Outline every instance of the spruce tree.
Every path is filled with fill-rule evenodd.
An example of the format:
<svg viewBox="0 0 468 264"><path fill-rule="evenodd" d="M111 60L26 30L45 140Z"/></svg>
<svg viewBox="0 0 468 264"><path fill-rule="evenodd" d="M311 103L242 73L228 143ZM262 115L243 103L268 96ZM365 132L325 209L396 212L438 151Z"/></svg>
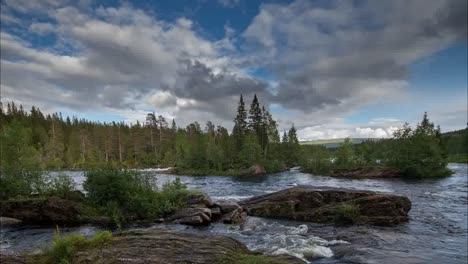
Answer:
<svg viewBox="0 0 468 264"><path fill-rule="evenodd" d="M234 142L237 148L240 148L243 144L244 139L247 131L247 120L246 122L247 115L243 98L242 94L240 97L239 104L237 110L237 114L234 120L234 125L232 135L233 133Z"/></svg>
<svg viewBox="0 0 468 264"><path fill-rule="evenodd" d="M257 136L258 141L261 142L261 138L262 118L262 111L259 105L259 103L256 94L255 94L250 107L249 114L249 128L252 132L256 134Z"/></svg>

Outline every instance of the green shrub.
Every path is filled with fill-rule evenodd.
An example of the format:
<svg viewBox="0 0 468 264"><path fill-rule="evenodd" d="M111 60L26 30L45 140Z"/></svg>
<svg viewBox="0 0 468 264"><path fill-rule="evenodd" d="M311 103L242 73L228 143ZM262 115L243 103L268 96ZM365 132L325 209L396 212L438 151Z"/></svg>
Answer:
<svg viewBox="0 0 468 264"><path fill-rule="evenodd" d="M41 171L37 171L25 170L17 169L19 170L5 170L0 172L0 199L7 199L12 198L18 196L29 196L35 194L41 194L43 191L45 186L44 182L44 175Z"/></svg>
<svg viewBox="0 0 468 264"><path fill-rule="evenodd" d="M358 205L350 204L346 204L337 207L335 213L335 219L334 219L336 224L353 224L359 222L361 216L360 215L360 210Z"/></svg>
<svg viewBox="0 0 468 264"><path fill-rule="evenodd" d="M266 160L263 162L264 166L264 167L267 173L271 173L284 171L286 167L284 163L285 162L283 162L279 160Z"/></svg>
<svg viewBox="0 0 468 264"><path fill-rule="evenodd" d="M112 234L108 231L102 231L97 233L90 239L80 234L72 234L62 237L58 230L53 240L51 247L44 252L43 257L40 262L43 263L58 263L63 264L70 263L77 252L81 250L88 250L86 249L94 250L99 249L103 247L109 243L112 239Z"/></svg>
<svg viewBox="0 0 468 264"><path fill-rule="evenodd" d="M59 175L53 176L49 175L45 181L46 183L43 193L48 196L57 196L66 199L80 199L75 191L76 186L75 183L71 177L62 173L57 174Z"/></svg>
<svg viewBox="0 0 468 264"><path fill-rule="evenodd" d="M186 186L177 178L174 182L165 184L160 190L158 190L153 176L141 173L137 171L125 170L113 168L107 168L90 171L86 173L86 180L84 184L84 188L87 192L87 197L91 203L99 207L115 224L120 225L131 219L145 219L149 220L166 216L186 204L187 196L192 192L187 190Z"/></svg>

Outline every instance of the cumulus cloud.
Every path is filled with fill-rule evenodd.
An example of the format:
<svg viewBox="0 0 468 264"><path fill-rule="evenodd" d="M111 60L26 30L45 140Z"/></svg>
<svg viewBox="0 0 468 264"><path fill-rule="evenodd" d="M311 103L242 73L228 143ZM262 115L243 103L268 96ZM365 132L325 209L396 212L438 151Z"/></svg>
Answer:
<svg viewBox="0 0 468 264"><path fill-rule="evenodd" d="M345 124L345 117L351 115L367 104L399 99L408 89L407 73L409 64L466 38L466 1L361 1L358 6L350 1L330 1L325 4L302 0L297 0L288 4L262 4L258 14L244 32L237 32L226 23L222 39L208 39L197 31L197 22L182 16L170 22L126 4L114 7L92 7L89 1L48 0L32 1L14 1L6 0L1 3L1 23L18 26L11 30L1 30L1 87L3 100L15 100L30 106L34 104L44 108L64 107L77 111L104 111L120 115L128 119L144 119L145 111L154 110L170 118L176 118L181 126L198 119L202 123L209 120L230 128L240 93L249 104L255 92L263 104L271 109L282 130L295 124L302 139L327 138L351 136L362 137L388 137L402 122L389 117L360 124ZM31 39L47 36L52 36L56 43L47 47L37 47ZM460 120L466 105L451 109L447 119ZM258 69L270 73L272 78L259 78L253 73ZM227 8L237 5L240 1L218 1ZM24 21L24 15L41 18Z"/></svg>
<svg viewBox="0 0 468 264"><path fill-rule="evenodd" d="M99 7L92 15L76 7L59 7L47 14L55 21L55 25L48 23L32 23L28 29L32 32L41 35L54 30L59 41L64 40L76 51L69 55L61 55L51 51L34 48L29 42L2 31L1 61L2 87L4 97L29 99L83 110L91 108L122 109L147 109L151 107L168 110L167 114L184 116L193 120L199 119L192 113L197 113L204 117L206 111L213 113L214 119L227 120L231 119L226 109L233 109L237 100L230 97L238 97L240 93L262 93L265 89L265 84L250 77L224 57L216 44L203 38L192 29L192 21L186 18L179 18L173 23L156 20L140 10L127 6L105 8Z"/></svg>
<svg viewBox="0 0 468 264"><path fill-rule="evenodd" d="M298 0L288 4L263 4L259 13L243 34L250 43L261 48L255 50L258 58L257 63L261 63L279 77L279 91L275 100L286 107L307 111L313 111L328 105L339 107L353 103L358 106L382 97L399 93L404 89L408 65L416 60L428 55L462 38L466 38L466 1L389 1L384 3L373 1L362 1L358 6L349 1L331 1L324 5L304 0ZM258 55L258 50L264 51Z"/></svg>

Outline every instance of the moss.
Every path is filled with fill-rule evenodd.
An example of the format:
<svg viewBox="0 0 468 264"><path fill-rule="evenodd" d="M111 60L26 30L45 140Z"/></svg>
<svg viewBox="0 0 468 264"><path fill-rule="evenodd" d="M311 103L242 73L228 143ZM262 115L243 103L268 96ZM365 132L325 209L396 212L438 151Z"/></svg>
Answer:
<svg viewBox="0 0 468 264"><path fill-rule="evenodd" d="M361 218L360 209L358 205L352 204L344 204L346 205L341 205L336 208L335 211L335 215L334 220L336 224L345 225L350 224L354 224L359 222Z"/></svg>

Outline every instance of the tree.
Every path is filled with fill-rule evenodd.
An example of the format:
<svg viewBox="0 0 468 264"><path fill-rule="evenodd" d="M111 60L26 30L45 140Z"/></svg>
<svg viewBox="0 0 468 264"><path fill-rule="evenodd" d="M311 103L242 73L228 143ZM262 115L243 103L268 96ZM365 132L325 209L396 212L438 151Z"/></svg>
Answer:
<svg viewBox="0 0 468 264"><path fill-rule="evenodd" d="M263 142L262 138L264 134L262 130L263 126L263 118L262 111L259 104L256 94L255 94L250 107L249 114L249 118L248 116L249 121L248 126L250 131L256 135L258 141L261 145L263 148Z"/></svg>
<svg viewBox="0 0 468 264"><path fill-rule="evenodd" d="M415 177L417 178L443 176L452 173L446 167L447 164L445 151L442 146L438 137L439 132L434 128L434 124L430 122L425 112L421 123L417 125L416 129L412 130L410 126L406 124L403 128L394 133L394 139L393 150L389 158L389 165L396 167L407 177Z"/></svg>
<svg viewBox="0 0 468 264"><path fill-rule="evenodd" d="M354 163L354 153L353 144L350 138L348 136L340 146L338 149L336 164L341 167L348 167L353 165Z"/></svg>
<svg viewBox="0 0 468 264"><path fill-rule="evenodd" d="M243 145L244 137L246 136L247 128L247 113L245 108L245 104L243 98L241 94L240 98L235 119L234 120L234 125L232 134L234 139L235 144L238 150L240 150L241 146Z"/></svg>
<svg viewBox="0 0 468 264"><path fill-rule="evenodd" d="M252 134L248 134L245 139L244 145L239 155L241 164L241 167L245 168L249 167L254 164L259 163L261 158L262 152L261 146L260 146L256 137L256 135Z"/></svg>
<svg viewBox="0 0 468 264"><path fill-rule="evenodd" d="M52 121L51 127L49 133L49 139L44 148L45 158L45 163L47 168L57 170L62 168L64 164L63 163L64 149L65 151L64 142L64 136L61 124L54 118Z"/></svg>

